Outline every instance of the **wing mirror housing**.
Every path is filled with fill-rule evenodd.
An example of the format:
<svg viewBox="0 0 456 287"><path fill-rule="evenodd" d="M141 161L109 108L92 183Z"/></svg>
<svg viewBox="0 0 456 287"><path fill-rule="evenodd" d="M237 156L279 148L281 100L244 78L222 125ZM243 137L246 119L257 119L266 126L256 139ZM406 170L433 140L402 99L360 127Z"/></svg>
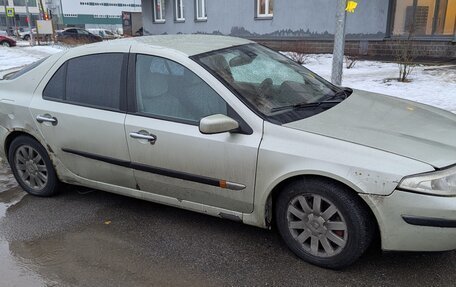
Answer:
<svg viewBox="0 0 456 287"><path fill-rule="evenodd" d="M239 129L239 123L235 120L225 115L219 114L214 114L216 115L211 115L201 119L200 121L199 128L200 132L204 134L215 134L228 132L232 132Z"/></svg>

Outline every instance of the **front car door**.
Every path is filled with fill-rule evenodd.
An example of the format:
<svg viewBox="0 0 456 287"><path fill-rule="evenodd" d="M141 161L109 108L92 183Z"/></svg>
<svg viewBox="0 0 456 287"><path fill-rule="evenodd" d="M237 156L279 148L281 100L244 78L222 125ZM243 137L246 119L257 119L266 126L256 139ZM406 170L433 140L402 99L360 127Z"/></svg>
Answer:
<svg viewBox="0 0 456 287"><path fill-rule="evenodd" d="M91 49L85 49L87 55L80 55L77 51L70 51L59 60L48 73L38 87L32 100L31 107L32 116L37 120L36 124L47 144L55 155L70 172L84 179L126 187L135 188L135 183L133 173L128 164L130 160L124 131L126 88L126 64L128 60L128 47L117 47L106 53L93 55Z"/></svg>
<svg viewBox="0 0 456 287"><path fill-rule="evenodd" d="M188 58L182 57L180 63L187 62L187 67L162 56L157 52L157 56L142 54L132 54L129 58L135 60L129 70L129 77L133 74L135 79L129 99L129 113L126 119L126 131L131 160L138 186L141 190L186 201L244 213L252 213L255 183L257 155L262 135L262 120L250 118L242 119L247 110L234 111L233 107L241 104L231 97L225 99L219 95L231 93L217 81L206 71ZM225 133L210 135L202 134L199 130L199 119L214 114L225 114L239 121L243 127L243 133Z"/></svg>

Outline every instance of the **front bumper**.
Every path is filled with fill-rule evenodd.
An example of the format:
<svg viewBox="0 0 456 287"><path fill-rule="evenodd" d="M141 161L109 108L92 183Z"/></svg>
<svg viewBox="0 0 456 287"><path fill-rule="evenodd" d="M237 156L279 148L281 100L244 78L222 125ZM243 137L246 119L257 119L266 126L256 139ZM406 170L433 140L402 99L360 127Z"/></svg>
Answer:
<svg viewBox="0 0 456 287"><path fill-rule="evenodd" d="M368 203L377 219L379 225L383 250L400 251L444 251L456 249L456 197L445 197L426 195L397 190L388 196L380 196L364 194L359 195Z"/></svg>

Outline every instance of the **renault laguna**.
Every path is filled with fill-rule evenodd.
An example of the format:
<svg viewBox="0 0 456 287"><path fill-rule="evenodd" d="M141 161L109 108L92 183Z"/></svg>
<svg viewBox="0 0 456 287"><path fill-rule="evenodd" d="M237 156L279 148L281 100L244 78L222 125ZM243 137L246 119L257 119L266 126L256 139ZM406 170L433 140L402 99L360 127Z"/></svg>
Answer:
<svg viewBox="0 0 456 287"><path fill-rule="evenodd" d="M57 193L61 183L69 183L178 207L264 228L276 227L286 245L299 257L312 264L335 269L350 265L362 255L376 236L380 237L382 249L396 251L444 251L456 249L456 115L430 106L383 95L334 86L311 71L280 54L248 40L221 36L187 35L165 36L118 40L79 47L58 53L15 72L5 75L0 83L0 157L7 159L18 182L25 191L35 196L50 196Z"/></svg>

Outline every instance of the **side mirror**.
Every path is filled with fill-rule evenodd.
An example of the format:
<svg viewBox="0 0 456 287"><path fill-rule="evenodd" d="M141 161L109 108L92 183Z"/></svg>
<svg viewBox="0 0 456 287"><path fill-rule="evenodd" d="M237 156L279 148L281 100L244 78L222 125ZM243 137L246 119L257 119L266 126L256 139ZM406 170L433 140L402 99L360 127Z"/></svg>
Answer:
<svg viewBox="0 0 456 287"><path fill-rule="evenodd" d="M200 120L199 129L201 133L206 134L214 134L228 132L235 130L239 128L239 123L235 120L225 115L219 114L208 116Z"/></svg>

